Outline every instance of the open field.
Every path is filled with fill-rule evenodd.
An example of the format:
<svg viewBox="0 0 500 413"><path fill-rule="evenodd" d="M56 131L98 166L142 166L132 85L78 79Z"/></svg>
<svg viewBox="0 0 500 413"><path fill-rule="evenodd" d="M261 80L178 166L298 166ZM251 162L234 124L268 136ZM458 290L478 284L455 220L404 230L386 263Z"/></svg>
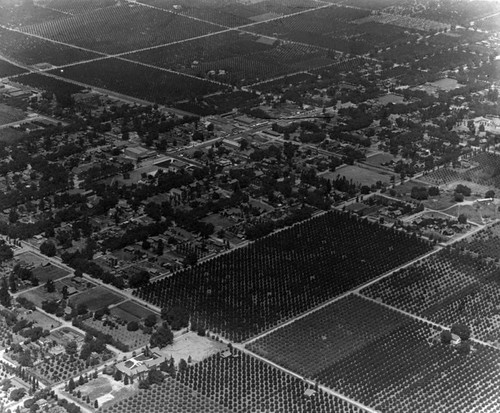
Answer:
<svg viewBox="0 0 500 413"><path fill-rule="evenodd" d="M159 103L168 103L216 92L226 88L217 84L145 66L132 62L115 59L107 59L100 61L71 66L65 69L62 74L57 70L54 74L93 86L107 89L126 95Z"/></svg>
<svg viewBox="0 0 500 413"><path fill-rule="evenodd" d="M46 315L37 310L33 311L34 312L24 314L23 317L28 320L36 322L36 326L41 327L45 330L50 330L54 328L58 327L62 324L53 318Z"/></svg>
<svg viewBox="0 0 500 413"><path fill-rule="evenodd" d="M498 205L493 204L481 206L482 207L467 205L463 206L458 203L454 207L447 210L446 213L457 217L462 214L466 216L468 220L478 224L483 224L488 222L499 217L498 209Z"/></svg>
<svg viewBox="0 0 500 413"><path fill-rule="evenodd" d="M332 180L332 179L336 179L337 176L344 177L349 181L353 180L352 181L360 185L366 185L370 186L374 184L379 181L382 181L384 183L389 183L392 175L393 177L393 173L387 172L388 173L381 172L364 167L356 165L347 165L336 169L334 172L328 172L322 175L324 178Z"/></svg>
<svg viewBox="0 0 500 413"><path fill-rule="evenodd" d="M124 299L122 296L118 295L103 287L98 286L98 287L91 289L70 298L70 302L74 304L74 305L85 304L90 311L95 311L101 308L107 307L107 306L118 303Z"/></svg>
<svg viewBox="0 0 500 413"><path fill-rule="evenodd" d="M185 17L173 13L163 12L139 5L124 4L124 5L102 9L56 21L28 26L23 28L24 32L29 33L96 51L113 54L164 44L202 35L220 30L218 26L200 21L195 22Z"/></svg>
<svg viewBox="0 0 500 413"><path fill-rule="evenodd" d="M37 307L41 307L43 301L57 300L61 298L61 294L57 290L52 293L48 293L43 285L32 290L20 294L20 296L25 298L34 303Z"/></svg>
<svg viewBox="0 0 500 413"><path fill-rule="evenodd" d="M161 353L167 356L167 358L173 357L176 364L182 359L187 360L190 356L193 363L201 362L203 360L225 349L226 345L207 337L203 337L194 332L190 332L181 335L175 339L173 344L162 349Z"/></svg>
<svg viewBox="0 0 500 413"><path fill-rule="evenodd" d="M50 279L54 281L65 276L70 275L68 271L52 264L45 266L40 266L33 269L33 274L39 279L40 283L44 283Z"/></svg>
<svg viewBox="0 0 500 413"><path fill-rule="evenodd" d="M24 252L15 256L15 260L18 261L23 262L28 265L31 265L35 267L41 266L49 261L41 255L28 251L29 252Z"/></svg>
<svg viewBox="0 0 500 413"><path fill-rule="evenodd" d="M135 303L132 301L129 300L112 307L110 311L112 315L128 322L133 321L137 321L141 320L145 318L151 314L156 314L152 311L147 309L146 308Z"/></svg>
<svg viewBox="0 0 500 413"><path fill-rule="evenodd" d="M19 121L25 118L25 112L20 109L0 103L0 126L14 122Z"/></svg>
<svg viewBox="0 0 500 413"><path fill-rule="evenodd" d="M187 306L196 324L236 341L241 341L282 322L428 251L433 247L417 238L335 211L333 211L256 241L249 246L201 263L195 267L177 272L174 276L159 280L137 291L139 297L161 307L179 305Z"/></svg>

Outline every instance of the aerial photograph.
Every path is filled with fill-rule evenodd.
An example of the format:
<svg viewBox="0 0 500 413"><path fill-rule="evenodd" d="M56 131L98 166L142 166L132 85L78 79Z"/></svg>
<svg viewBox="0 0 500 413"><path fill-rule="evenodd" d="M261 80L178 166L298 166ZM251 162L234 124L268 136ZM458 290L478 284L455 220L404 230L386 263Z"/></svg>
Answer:
<svg viewBox="0 0 500 413"><path fill-rule="evenodd" d="M0 413L500 413L500 0L0 0Z"/></svg>

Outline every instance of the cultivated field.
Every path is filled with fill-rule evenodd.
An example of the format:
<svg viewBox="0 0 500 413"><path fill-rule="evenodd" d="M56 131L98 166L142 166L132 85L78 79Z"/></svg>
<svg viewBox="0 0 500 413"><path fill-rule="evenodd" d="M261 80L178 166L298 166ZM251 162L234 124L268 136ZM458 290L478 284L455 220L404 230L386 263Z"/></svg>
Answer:
<svg viewBox="0 0 500 413"><path fill-rule="evenodd" d="M107 59L95 62L72 66L65 69L63 73L57 71L53 73L69 79L88 84L100 88L109 89L119 93L160 103L173 102L215 92L225 88L220 85L177 74L127 61L116 59Z"/></svg>
<svg viewBox="0 0 500 413"><path fill-rule="evenodd" d="M219 81L236 85L249 84L301 70L312 69L332 63L334 59L326 51L310 46L291 44L283 44L272 39L250 34L243 34L235 31L232 31L190 41L127 55L127 58L162 67L171 69L203 78L212 78Z"/></svg>
<svg viewBox="0 0 500 413"><path fill-rule="evenodd" d="M317 7L319 4L312 0L269 0L244 2L229 0L140 0L141 3L147 4L184 15L198 18L221 25L229 27L234 27L253 23L253 22L289 14L302 11L309 8Z"/></svg>
<svg viewBox="0 0 500 413"><path fill-rule="evenodd" d="M49 63L53 65L62 65L84 60L88 60L99 56L98 54L59 44L15 31L0 28L0 53L15 61L28 65L32 65L40 63Z"/></svg>
<svg viewBox="0 0 500 413"><path fill-rule="evenodd" d="M360 297L349 296L252 343L251 349L281 364L285 361L293 363L292 369L303 374L309 373L314 379L327 386L382 412L436 411L445 412L462 412L479 411L483 408L493 406L500 401L496 390L496 384L491 382L500 359L500 353L488 347L474 344L473 353L466 355L457 348L440 343L439 335L441 330L423 322L418 321ZM477 396L476 388L482 388L481 397ZM477 371L472 375L459 373L465 371L470 372Z"/></svg>
<svg viewBox="0 0 500 413"><path fill-rule="evenodd" d="M95 51L112 54L134 50L172 42L202 35L220 30L218 26L198 21L193 25L193 21L187 18L173 13L163 12L144 6L126 4L121 6L106 8L60 20L47 22L29 26L22 28L24 32L78 46Z"/></svg>
<svg viewBox="0 0 500 413"><path fill-rule="evenodd" d="M187 306L197 324L236 341L241 341L275 325L377 276L431 249L430 245L411 236L337 212L331 212L256 241L249 246L202 263L193 268L176 273L173 277L165 278L147 286L136 292L140 297L161 307L179 305Z"/></svg>
<svg viewBox="0 0 500 413"><path fill-rule="evenodd" d="M23 110L10 106L0 103L0 126L21 120L25 118L25 114Z"/></svg>
<svg viewBox="0 0 500 413"><path fill-rule="evenodd" d="M103 411L107 413L112 412L129 413L139 411L175 413L216 412L300 412L321 413L326 412L351 413L360 413L359 409L327 393L320 391L310 399L303 395L308 388L308 384L242 352L233 349L233 355L226 358L216 354L199 363L190 366L183 372L178 373L176 379L167 378L163 384L142 392Z"/></svg>
<svg viewBox="0 0 500 413"><path fill-rule="evenodd" d="M142 320L148 316L148 315L155 314L153 311L149 310L144 307L133 302L133 301L128 300L113 307L110 309L112 315L127 322L134 321L138 321Z"/></svg>
<svg viewBox="0 0 500 413"><path fill-rule="evenodd" d="M247 346L250 350L283 366L305 377L316 377L319 372L328 366L339 361L381 337L385 336L409 321L404 316L365 300L357 296L351 295L346 298L325 307L284 327L280 328Z"/></svg>

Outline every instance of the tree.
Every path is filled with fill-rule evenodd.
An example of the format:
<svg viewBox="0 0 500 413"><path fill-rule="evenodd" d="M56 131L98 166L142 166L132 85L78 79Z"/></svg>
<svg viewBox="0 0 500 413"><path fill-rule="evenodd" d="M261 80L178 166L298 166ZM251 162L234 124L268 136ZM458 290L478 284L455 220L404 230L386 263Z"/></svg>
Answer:
<svg viewBox="0 0 500 413"><path fill-rule="evenodd" d="M6 261L12 259L13 257L13 252L11 248L3 242L0 245L0 262Z"/></svg>
<svg viewBox="0 0 500 413"><path fill-rule="evenodd" d="M162 309L161 314L162 319L166 320L174 331L180 330L180 329L188 326L190 316L188 311L183 307L179 306L175 306L167 310L164 308Z"/></svg>
<svg viewBox="0 0 500 413"><path fill-rule="evenodd" d="M99 405L97 398L94 402L94 408L97 409L98 409Z"/></svg>
<svg viewBox="0 0 500 413"><path fill-rule="evenodd" d="M128 375L125 375L124 380L124 385L128 385L129 384L129 380Z"/></svg>
<svg viewBox="0 0 500 413"><path fill-rule="evenodd" d="M469 327L464 324L460 323L457 323L452 325L451 329L451 333L454 334L458 335L461 339L462 340L468 340L470 337L471 331Z"/></svg>
<svg viewBox="0 0 500 413"><path fill-rule="evenodd" d="M65 348L66 354L70 355L72 357L76 355L78 350L78 347L76 341L73 340L68 342Z"/></svg>
<svg viewBox="0 0 500 413"><path fill-rule="evenodd" d="M441 343L447 345L451 343L452 335L451 337L451 332L448 330L443 330L441 333Z"/></svg>
<svg viewBox="0 0 500 413"><path fill-rule="evenodd" d="M137 331L139 327L138 323L135 321L130 321L127 325L127 330L130 331Z"/></svg>
<svg viewBox="0 0 500 413"><path fill-rule="evenodd" d="M440 195L440 191L438 187L433 186L428 189L428 195L431 196L438 196Z"/></svg>
<svg viewBox="0 0 500 413"><path fill-rule="evenodd" d="M471 194L471 189L468 187L464 185L460 184L458 184L455 189L455 193L460 193L464 195L465 196L470 196Z"/></svg>
<svg viewBox="0 0 500 413"><path fill-rule="evenodd" d="M495 192L492 190L490 190L485 193L485 198L494 198L495 196Z"/></svg>
<svg viewBox="0 0 500 413"><path fill-rule="evenodd" d="M149 314L145 319L144 321L144 325L147 327L153 327L157 322L156 315L154 314Z"/></svg>
<svg viewBox="0 0 500 413"><path fill-rule="evenodd" d="M183 261L184 266L195 266L198 260L197 255L195 252L189 252L185 257Z"/></svg>
<svg viewBox="0 0 500 413"><path fill-rule="evenodd" d="M129 281L129 287L134 288L138 288L145 285L149 282L150 276L149 272L143 270L141 271L136 273L130 276Z"/></svg>
<svg viewBox="0 0 500 413"><path fill-rule="evenodd" d="M18 290L17 289L16 276L14 272L12 272L9 277L9 287L11 292L14 293Z"/></svg>
<svg viewBox="0 0 500 413"><path fill-rule="evenodd" d="M122 374L120 370L116 369L115 373L114 374L114 380L119 381L123 380L122 379Z"/></svg>
<svg viewBox="0 0 500 413"><path fill-rule="evenodd" d="M40 246L40 252L45 255L50 257L55 256L57 251L56 246L53 242L49 241L44 241Z"/></svg>
<svg viewBox="0 0 500 413"><path fill-rule="evenodd" d="M181 373L187 369L188 367L187 361L182 358L181 359L179 362L178 368L180 373Z"/></svg>
<svg viewBox="0 0 500 413"><path fill-rule="evenodd" d="M2 282L0 288L0 304L6 308L10 308L11 304L11 296L9 292L7 282L7 278L3 276Z"/></svg>
<svg viewBox="0 0 500 413"><path fill-rule="evenodd" d="M151 347L157 347L162 348L172 343L173 341L173 334L169 327L164 323L151 335L150 342Z"/></svg>
<svg viewBox="0 0 500 413"><path fill-rule="evenodd" d="M48 293L51 293L55 292L55 284L53 280L52 279L48 279L45 285L45 288Z"/></svg>
<svg viewBox="0 0 500 413"><path fill-rule="evenodd" d="M10 223L13 224L17 222L19 218L19 215L16 208L14 207L10 209L9 216L8 218Z"/></svg>
<svg viewBox="0 0 500 413"><path fill-rule="evenodd" d="M63 299L67 299L69 295L68 288L68 286L66 285L64 285L61 291L63 298Z"/></svg>
<svg viewBox="0 0 500 413"><path fill-rule="evenodd" d="M148 373L148 375L147 380L148 380L150 384L161 384L165 379L164 375L158 370L150 370Z"/></svg>
<svg viewBox="0 0 500 413"><path fill-rule="evenodd" d="M464 214L460 214L458 217L458 221L459 223L464 225L467 224L467 216Z"/></svg>

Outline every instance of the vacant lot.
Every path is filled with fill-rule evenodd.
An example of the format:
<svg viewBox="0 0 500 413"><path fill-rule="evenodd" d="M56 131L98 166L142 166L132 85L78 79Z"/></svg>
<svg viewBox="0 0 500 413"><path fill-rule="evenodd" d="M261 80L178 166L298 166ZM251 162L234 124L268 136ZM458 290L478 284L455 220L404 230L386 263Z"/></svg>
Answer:
<svg viewBox="0 0 500 413"><path fill-rule="evenodd" d="M84 303L90 311L95 311L99 309L119 302L123 300L123 297L118 295L103 287L97 287L72 297L70 300L72 304L78 305Z"/></svg>
<svg viewBox="0 0 500 413"><path fill-rule="evenodd" d="M24 293L20 294L20 296L25 298L29 300L34 303L37 307L41 307L43 301L57 300L61 298L61 294L57 290L52 293L48 293L43 285L42 286Z"/></svg>
<svg viewBox="0 0 500 413"><path fill-rule="evenodd" d="M33 274L39 279L40 283L45 283L48 279L55 280L69 275L69 271L66 270L51 264L50 264L46 266L39 266L33 270Z"/></svg>
<svg viewBox="0 0 500 413"><path fill-rule="evenodd" d="M27 264L28 265L32 265L35 267L37 267L44 264L48 262L47 259L39 255L32 252L25 252L18 255L16 255L16 260L18 260Z"/></svg>
<svg viewBox="0 0 500 413"><path fill-rule="evenodd" d="M45 329L50 330L57 327L61 325L60 322L44 314L37 310L29 314L27 312L22 316L26 319L35 322L37 327L42 327L45 331Z"/></svg>

